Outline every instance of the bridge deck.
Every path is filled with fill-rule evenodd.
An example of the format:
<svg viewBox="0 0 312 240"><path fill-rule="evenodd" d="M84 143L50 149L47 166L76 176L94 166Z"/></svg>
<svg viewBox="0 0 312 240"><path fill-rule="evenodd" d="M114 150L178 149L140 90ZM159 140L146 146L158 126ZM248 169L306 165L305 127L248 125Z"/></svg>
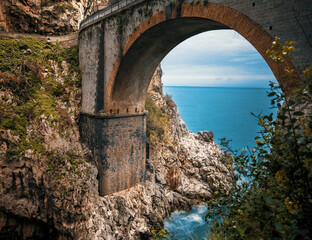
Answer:
<svg viewBox="0 0 312 240"><path fill-rule="evenodd" d="M106 18L119 12L128 8L144 1L146 0L123 0L116 3L99 11L84 19L80 24L80 26L79 31L83 30L83 29L100 21Z"/></svg>

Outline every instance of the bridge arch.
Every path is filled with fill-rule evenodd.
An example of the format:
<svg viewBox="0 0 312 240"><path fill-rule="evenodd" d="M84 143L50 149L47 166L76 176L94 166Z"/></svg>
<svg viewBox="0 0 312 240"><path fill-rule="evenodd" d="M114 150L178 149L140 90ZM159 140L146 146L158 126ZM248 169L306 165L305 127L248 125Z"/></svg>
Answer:
<svg viewBox="0 0 312 240"><path fill-rule="evenodd" d="M300 82L299 78L294 78L287 81L279 75L277 64L266 55L266 50L271 47L273 39L262 27L245 15L231 8L215 3L188 3L171 5L169 10L164 9L156 13L143 21L135 30L126 41L122 49L123 57L118 57L111 72L106 93L106 106L105 112L119 112L136 106L136 112L144 111L145 95L150 81L154 72L161 61L173 48L186 39L192 36L205 31L221 29L232 29L238 32L248 41L252 44L265 60L271 69L279 83L283 85L286 92L295 88ZM294 68L290 62L287 62L288 68Z"/></svg>
<svg viewBox="0 0 312 240"><path fill-rule="evenodd" d="M145 179L146 139L146 129L145 96L149 83L156 68L167 53L182 41L196 34L206 31L218 29L234 29L249 41L262 56L268 64L279 83L283 85L285 92L289 92L301 83L299 77L286 80L278 74L278 67L266 54L266 50L270 48L275 34L280 36L283 40L290 40L295 41L297 46L292 62L284 63L289 68L298 69L311 65L312 53L311 46L312 26L309 19L311 7L310 0L294 1L296 0L282 1L278 0L266 1L255 0L247 1L208 0L179 0L121 0L112 6L97 12L83 21L80 26L79 41L79 60L82 78L82 100L80 116L80 127L81 139L92 151L95 160L98 166L99 188L99 195L108 195L134 186Z"/></svg>

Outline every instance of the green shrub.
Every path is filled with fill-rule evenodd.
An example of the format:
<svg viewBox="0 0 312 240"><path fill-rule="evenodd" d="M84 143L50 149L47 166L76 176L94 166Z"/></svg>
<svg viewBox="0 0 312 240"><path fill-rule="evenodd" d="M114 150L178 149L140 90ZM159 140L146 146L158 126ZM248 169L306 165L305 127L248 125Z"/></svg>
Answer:
<svg viewBox="0 0 312 240"><path fill-rule="evenodd" d="M165 240L168 235L167 231L164 229L160 229L162 230L152 230L150 236L150 240Z"/></svg>
<svg viewBox="0 0 312 240"><path fill-rule="evenodd" d="M209 212L207 216L207 221L212 221L213 225L209 239L312 239L312 131L312 120L311 109L303 109L312 102L311 68L303 72L310 80L307 85L299 90L291 96L286 97L279 87L271 83L271 90L267 95L272 98L272 106L279 109L277 119L273 120L272 114L268 116L258 116L259 124L262 128L261 135L256 138L257 147L248 154L244 153L239 154L230 148L226 140L223 145L233 154L237 181L228 192L221 187L215 198L208 202ZM279 45L279 40L277 37L268 53L276 63L282 63L293 48L291 42L286 42L285 46ZM288 69L283 70L289 73Z"/></svg>
<svg viewBox="0 0 312 240"><path fill-rule="evenodd" d="M42 145L43 140L39 137L28 134L26 130L31 121L39 118L43 114L55 129L60 132L64 130L70 123L67 111L63 111L57 104L58 101L69 102L69 94L81 86L81 79L79 70L78 55L78 47L76 46L68 49L62 48L59 44L53 45L32 38L22 39L10 39L0 38L0 90L3 94L0 100L0 130L10 131L14 136L19 136L19 142L10 142L5 139L0 139L7 142L8 148L6 155L7 160L19 159L26 149L32 149L38 153L44 153ZM56 80L51 73L53 61L57 63L59 68L64 60L69 64L69 74L61 76L65 79L64 84Z"/></svg>
<svg viewBox="0 0 312 240"><path fill-rule="evenodd" d="M145 107L148 112L147 119L147 142L153 145L157 144L159 142L165 142L165 144L168 140L168 137L166 131L168 130L169 120L168 114L166 113L165 109L163 109L157 106L154 101L150 95L146 95L146 100Z"/></svg>

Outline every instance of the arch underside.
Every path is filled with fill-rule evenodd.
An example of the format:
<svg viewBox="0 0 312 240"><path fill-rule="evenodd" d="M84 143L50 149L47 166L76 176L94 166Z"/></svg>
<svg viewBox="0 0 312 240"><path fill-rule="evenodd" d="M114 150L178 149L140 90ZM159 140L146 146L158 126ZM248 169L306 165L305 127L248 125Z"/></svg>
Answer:
<svg viewBox="0 0 312 240"><path fill-rule="evenodd" d="M273 39L263 28L244 15L232 9L216 4L210 3L206 5L200 4L195 5L187 4L182 4L180 16L176 17L174 9L172 10L172 19L166 20L165 11L157 13L145 20L129 38L124 45L124 56L116 61L117 67L117 71L111 73L110 81L106 96L105 111L113 113L128 113L128 109L134 109L139 112L144 111L145 95L151 79L157 67L165 56L176 46L183 41L190 37L203 32L211 30L226 29L232 29L237 31L243 36L253 45L266 61L277 79L280 82L279 76L277 74L277 65L265 55L266 50L270 48ZM297 84L297 80L292 83L288 83L290 89Z"/></svg>
<svg viewBox="0 0 312 240"><path fill-rule="evenodd" d="M183 41L190 37L205 31L220 29L228 29L228 27L212 20L200 18L177 18L159 24L145 32L133 45L122 59L120 65L116 78L116 82L112 92L112 100L119 104L119 108L126 108L130 105L137 105L138 102L144 101L147 88L155 70L165 56L176 46ZM142 106L138 106L138 109L142 109Z"/></svg>

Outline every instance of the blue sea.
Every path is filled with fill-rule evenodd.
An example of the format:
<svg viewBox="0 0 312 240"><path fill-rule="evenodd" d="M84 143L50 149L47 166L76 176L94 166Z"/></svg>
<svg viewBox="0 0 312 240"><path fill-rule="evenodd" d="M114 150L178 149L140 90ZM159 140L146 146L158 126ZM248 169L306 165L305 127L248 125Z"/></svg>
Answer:
<svg viewBox="0 0 312 240"><path fill-rule="evenodd" d="M258 135L260 128L257 123L259 121L250 113L266 115L270 114L271 112L276 113L276 109L270 109L270 99L266 96L269 89L259 88L227 88L205 87L176 87L168 86L164 88L164 92L171 96L176 103L181 117L185 122L189 130L196 132L204 130L213 131L216 143L220 143L220 138L225 138L232 140L231 145L233 149L240 150L248 146L251 149L256 146L254 138ZM164 226L171 236L167 238L171 240L194 239L204 239L209 229L204 219L207 210L205 206L195 206L189 214L183 211L178 211L171 214L170 218L164 221Z"/></svg>
<svg viewBox="0 0 312 240"><path fill-rule="evenodd" d="M250 113L259 114L268 114L275 111L270 108L270 99L266 96L269 89L261 88L234 88L200 87L178 87L166 86L163 91L171 96L176 103L181 117L185 122L189 130L196 132L204 130L213 131L216 143L220 143L219 138L225 138L232 140L231 144L233 148L238 150L248 146L251 148L255 146L254 138L258 135L260 128L257 123L259 121Z"/></svg>

